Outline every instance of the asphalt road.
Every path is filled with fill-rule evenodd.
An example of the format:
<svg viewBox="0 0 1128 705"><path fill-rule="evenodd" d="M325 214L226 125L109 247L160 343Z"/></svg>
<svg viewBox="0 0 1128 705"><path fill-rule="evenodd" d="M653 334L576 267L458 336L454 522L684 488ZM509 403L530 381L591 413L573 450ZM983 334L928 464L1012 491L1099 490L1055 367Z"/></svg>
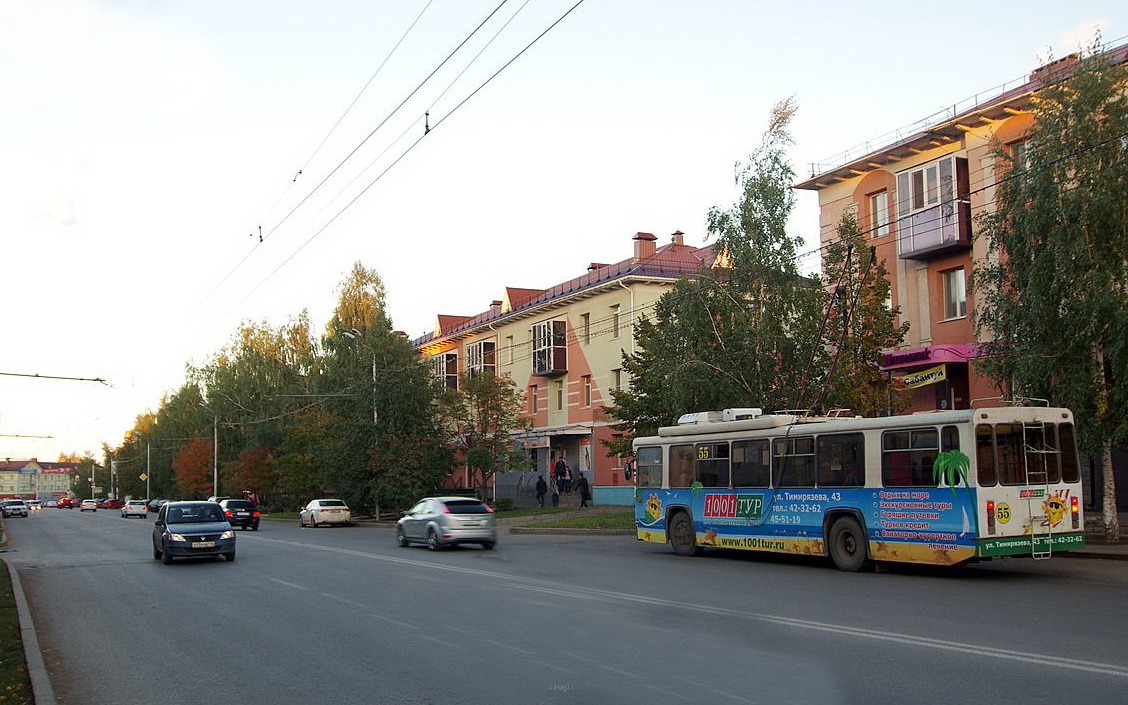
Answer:
<svg viewBox="0 0 1128 705"><path fill-rule="evenodd" d="M668 549L619 536L503 536L496 551L468 548L437 552L395 546L392 531L367 527L300 529L293 523L264 521L261 532L239 532L237 562L205 559L164 566L150 557L150 521L119 518L117 511L46 510L25 520L11 519L8 561L17 567L29 599L57 698L62 703L311 703L501 704L560 703L1001 703L1120 702L1128 685L1128 562L1068 559L994 562L955 570L914 569L846 575L819 561L720 552L693 559L675 557Z"/></svg>

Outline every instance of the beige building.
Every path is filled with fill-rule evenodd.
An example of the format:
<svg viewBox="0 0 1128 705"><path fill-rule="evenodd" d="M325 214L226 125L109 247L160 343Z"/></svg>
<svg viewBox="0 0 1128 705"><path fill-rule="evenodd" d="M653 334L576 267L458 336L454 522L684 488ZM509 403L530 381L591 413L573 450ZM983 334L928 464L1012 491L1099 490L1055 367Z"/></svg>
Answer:
<svg viewBox="0 0 1128 705"><path fill-rule="evenodd" d="M1077 60L1069 56L987 97L979 96L913 128L875 150L869 146L838 159L834 167L813 175L796 187L816 191L819 197L821 245L826 246L836 239L835 229L845 211L854 211L860 227L891 274L892 302L910 328L903 347L885 353L883 370L900 381L911 411L970 407L972 400L999 396L1003 391L976 370L975 301L967 286L974 266L988 257L986 242L973 236L977 216L992 209L998 180L1005 175L995 149L1003 148L1020 161L1032 116L1027 110L1037 89ZM1125 62L1127 46L1112 50L1118 62Z"/></svg>
<svg viewBox="0 0 1128 705"><path fill-rule="evenodd" d="M78 466L72 463L41 463L36 460L8 460L0 461L0 498L15 498L49 500L68 495L72 476L78 474Z"/></svg>
<svg viewBox="0 0 1128 705"><path fill-rule="evenodd" d="M494 301L487 310L473 316L438 315L435 331L412 342L417 351L431 360L437 375L456 388L460 372L487 369L510 377L526 394L526 413L532 428L517 439L535 463L536 474L544 474L557 459L565 459L575 479L581 471L592 485L595 502L605 504L631 504L634 490L619 459L607 457L607 449L600 443L616 434L601 406L611 402L609 391L629 384L622 366L622 354L635 352L634 326L639 316L651 313L657 300L679 278L693 274L712 263L712 248L687 246L679 230L666 245L659 246L654 235L640 232L633 236L634 256L614 264L592 263L585 274L547 289L507 287L502 299ZM469 478L456 475L452 480L455 485L469 486Z"/></svg>

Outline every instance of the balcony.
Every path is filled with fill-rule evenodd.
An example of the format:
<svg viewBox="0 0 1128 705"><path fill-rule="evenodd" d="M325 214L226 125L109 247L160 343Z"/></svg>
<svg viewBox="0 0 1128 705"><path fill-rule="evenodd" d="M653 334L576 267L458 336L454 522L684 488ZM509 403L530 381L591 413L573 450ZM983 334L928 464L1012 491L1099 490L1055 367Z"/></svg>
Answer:
<svg viewBox="0 0 1128 705"><path fill-rule="evenodd" d="M912 214L900 220L898 226L899 255L901 259L918 260L928 260L955 252L966 250L971 247L971 215L969 202L957 202L944 203Z"/></svg>

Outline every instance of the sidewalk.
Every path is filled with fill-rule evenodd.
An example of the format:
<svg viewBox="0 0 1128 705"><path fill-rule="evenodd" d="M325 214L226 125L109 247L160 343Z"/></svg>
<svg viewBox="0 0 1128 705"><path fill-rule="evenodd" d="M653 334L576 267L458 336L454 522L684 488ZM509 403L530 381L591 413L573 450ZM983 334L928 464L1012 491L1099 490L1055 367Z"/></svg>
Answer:
<svg viewBox="0 0 1128 705"><path fill-rule="evenodd" d="M1119 521L1121 537L1119 543L1109 543L1104 539L1102 518L1099 512L1089 512L1086 518L1086 545L1081 549L1073 550L1061 555L1065 557L1096 558L1115 560L1128 560L1128 513L1119 513Z"/></svg>

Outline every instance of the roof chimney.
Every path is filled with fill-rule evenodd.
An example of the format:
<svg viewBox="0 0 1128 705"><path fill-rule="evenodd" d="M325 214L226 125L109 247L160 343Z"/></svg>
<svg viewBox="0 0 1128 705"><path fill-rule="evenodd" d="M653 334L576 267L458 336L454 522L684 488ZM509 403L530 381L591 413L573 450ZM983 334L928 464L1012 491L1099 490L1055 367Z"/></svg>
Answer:
<svg viewBox="0 0 1128 705"><path fill-rule="evenodd" d="M684 245L684 233L679 230L672 233L672 241L674 245L679 246Z"/></svg>
<svg viewBox="0 0 1128 705"><path fill-rule="evenodd" d="M502 300L492 300L489 309L491 314L495 314L500 313L502 305Z"/></svg>
<svg viewBox="0 0 1128 705"><path fill-rule="evenodd" d="M603 263L591 262L587 269L589 272L597 270L608 266L607 264Z"/></svg>
<svg viewBox="0 0 1128 705"><path fill-rule="evenodd" d="M656 236L650 233L641 232L637 232L633 238L634 242L634 260L637 262L652 257L656 252Z"/></svg>

